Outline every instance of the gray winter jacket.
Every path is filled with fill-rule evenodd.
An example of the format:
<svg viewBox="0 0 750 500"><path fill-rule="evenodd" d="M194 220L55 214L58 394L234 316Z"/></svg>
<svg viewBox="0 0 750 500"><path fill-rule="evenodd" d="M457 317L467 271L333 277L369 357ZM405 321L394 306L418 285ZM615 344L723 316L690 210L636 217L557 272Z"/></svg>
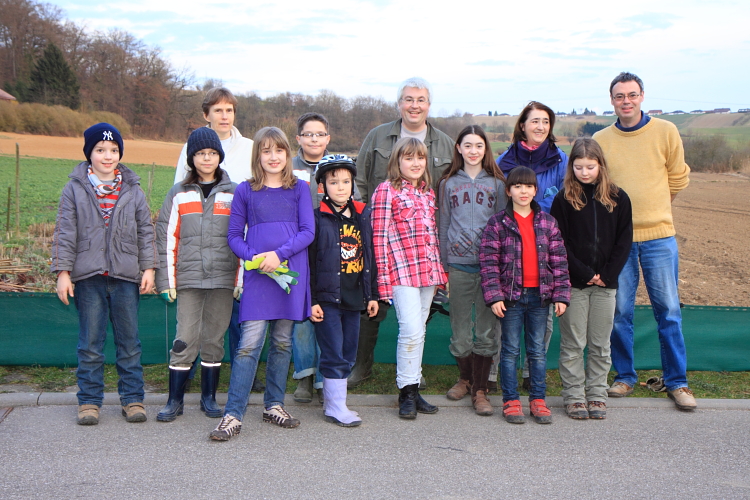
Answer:
<svg viewBox="0 0 750 500"><path fill-rule="evenodd" d="M232 200L236 186L224 171L222 179L211 191L208 198L204 198L199 185L178 183L170 189L161 208L156 225L156 236L160 262L156 275L156 287L159 292L172 288L179 290L187 288L209 289L234 288L237 283L239 260L228 246L227 233Z"/></svg>
<svg viewBox="0 0 750 500"><path fill-rule="evenodd" d="M483 170L473 179L462 169L441 183L438 190L440 216L439 221L439 240L442 263L446 271L449 264L479 265L479 251L483 232L489 219L496 213L503 210L507 203L503 179L497 179Z"/></svg>
<svg viewBox="0 0 750 500"><path fill-rule="evenodd" d="M88 179L87 173L89 162L82 162L76 166L69 176L70 180L63 189L59 204L52 249L51 272L69 271L73 283L107 271L109 276L140 284L142 271L158 268L158 257L154 239L154 228L146 198L139 184L140 177L121 163L117 165L122 175L121 189L108 226L104 222L94 188Z"/></svg>

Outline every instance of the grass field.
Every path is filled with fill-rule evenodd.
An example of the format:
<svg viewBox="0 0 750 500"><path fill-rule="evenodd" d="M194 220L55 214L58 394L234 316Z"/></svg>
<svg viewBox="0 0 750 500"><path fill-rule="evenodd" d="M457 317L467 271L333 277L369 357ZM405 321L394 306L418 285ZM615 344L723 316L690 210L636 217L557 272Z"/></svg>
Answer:
<svg viewBox="0 0 750 500"><path fill-rule="evenodd" d="M64 392L76 385L75 368L0 366L0 392L3 384L24 384L46 392ZM745 399L750 398L750 372L688 372L688 381L697 398ZM376 363L373 368L373 376L358 387L348 391L353 394L397 394L395 383L395 365ZM429 386L421 393L428 394L445 394L457 379L458 371L456 366L438 365L425 365L422 370ZM156 392L168 392L168 369L166 364L144 366L144 379L149 391ZM547 396L559 396L562 388L558 370L547 370ZM117 392L117 374L114 365L105 365L105 392ZM645 387L637 386L633 395L639 397L667 398L665 393L655 393ZM218 391L227 392L231 370L225 363ZM638 371L639 380L644 381L653 376L661 376L660 371ZM297 382L292 377L292 369L290 369L287 384L287 394L295 391ZM191 392L200 392L200 370L197 369L196 378L192 385ZM259 379L264 380L265 363L261 362L257 371ZM613 382L614 373L610 373L609 384ZM528 395L525 391L521 390L522 395Z"/></svg>
<svg viewBox="0 0 750 500"><path fill-rule="evenodd" d="M34 224L55 222L58 203L62 189L68 180L68 176L76 165L76 161L41 158L20 157L20 226L22 231ZM7 207L8 187L12 188L12 196L15 196L15 156L0 155L0 229L5 230ZM155 166L150 206L153 213L160 207L169 188L173 185L174 167ZM126 164L141 177L141 185L145 192L148 188L148 177L152 165ZM15 198L11 199L11 230L15 225Z"/></svg>

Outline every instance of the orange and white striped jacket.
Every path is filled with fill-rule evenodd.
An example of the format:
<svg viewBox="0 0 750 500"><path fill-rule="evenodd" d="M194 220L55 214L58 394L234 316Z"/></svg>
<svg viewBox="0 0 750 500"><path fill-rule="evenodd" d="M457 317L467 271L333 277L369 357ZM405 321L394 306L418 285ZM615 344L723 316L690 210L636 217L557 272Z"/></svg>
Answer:
<svg viewBox="0 0 750 500"><path fill-rule="evenodd" d="M241 285L240 261L227 244L227 232L233 197L236 186L224 172L222 179L205 199L199 185L178 183L169 191L161 208L156 225L156 237L160 260L160 265L156 273L157 291L173 288L177 290L187 288L209 289L226 288L231 289Z"/></svg>

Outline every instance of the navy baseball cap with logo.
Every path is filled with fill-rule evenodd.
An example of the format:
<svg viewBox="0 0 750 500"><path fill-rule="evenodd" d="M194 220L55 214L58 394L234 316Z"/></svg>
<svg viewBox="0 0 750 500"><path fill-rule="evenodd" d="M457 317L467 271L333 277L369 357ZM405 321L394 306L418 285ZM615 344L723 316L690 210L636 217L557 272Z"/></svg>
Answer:
<svg viewBox="0 0 750 500"><path fill-rule="evenodd" d="M102 122L94 125L84 131L84 137L85 141L83 151L87 161L90 161L90 156L96 144L101 141L111 141L118 144L121 160L124 152L123 140L117 128L110 124Z"/></svg>

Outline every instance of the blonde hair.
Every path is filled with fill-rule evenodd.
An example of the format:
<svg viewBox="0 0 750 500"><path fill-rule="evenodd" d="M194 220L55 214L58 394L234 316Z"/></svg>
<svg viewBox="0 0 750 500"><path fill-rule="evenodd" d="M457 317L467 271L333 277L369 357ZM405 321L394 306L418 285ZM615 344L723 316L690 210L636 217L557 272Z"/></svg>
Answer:
<svg viewBox="0 0 750 500"><path fill-rule="evenodd" d="M283 131L276 127L264 127L255 134L251 158L251 170L252 176L249 180L253 191L258 191L264 187L266 180L266 173L261 164L260 158L261 150L268 147L279 147L285 150L286 154L286 164L282 172L282 187L285 189L290 189L295 186L297 179L293 172L291 147L287 138Z"/></svg>
<svg viewBox="0 0 750 500"><path fill-rule="evenodd" d="M610 178L605 158L601 147L593 138L580 138L575 141L571 151L563 184L565 199L579 212L586 204L582 186L575 176L573 164L576 159L587 159L597 161L599 165L599 171L596 183L594 198L602 204L611 213L618 203L613 199L617 197L619 188Z"/></svg>
<svg viewBox="0 0 750 500"><path fill-rule="evenodd" d="M403 156L410 155L424 156L426 160L428 156L427 148L423 142L415 138L405 137L397 141L391 154L388 165L388 180L395 189L401 190L404 180L400 170L400 161ZM431 177L429 169L429 165L425 164L425 169L419 180L424 183L420 191L427 192L431 187Z"/></svg>

